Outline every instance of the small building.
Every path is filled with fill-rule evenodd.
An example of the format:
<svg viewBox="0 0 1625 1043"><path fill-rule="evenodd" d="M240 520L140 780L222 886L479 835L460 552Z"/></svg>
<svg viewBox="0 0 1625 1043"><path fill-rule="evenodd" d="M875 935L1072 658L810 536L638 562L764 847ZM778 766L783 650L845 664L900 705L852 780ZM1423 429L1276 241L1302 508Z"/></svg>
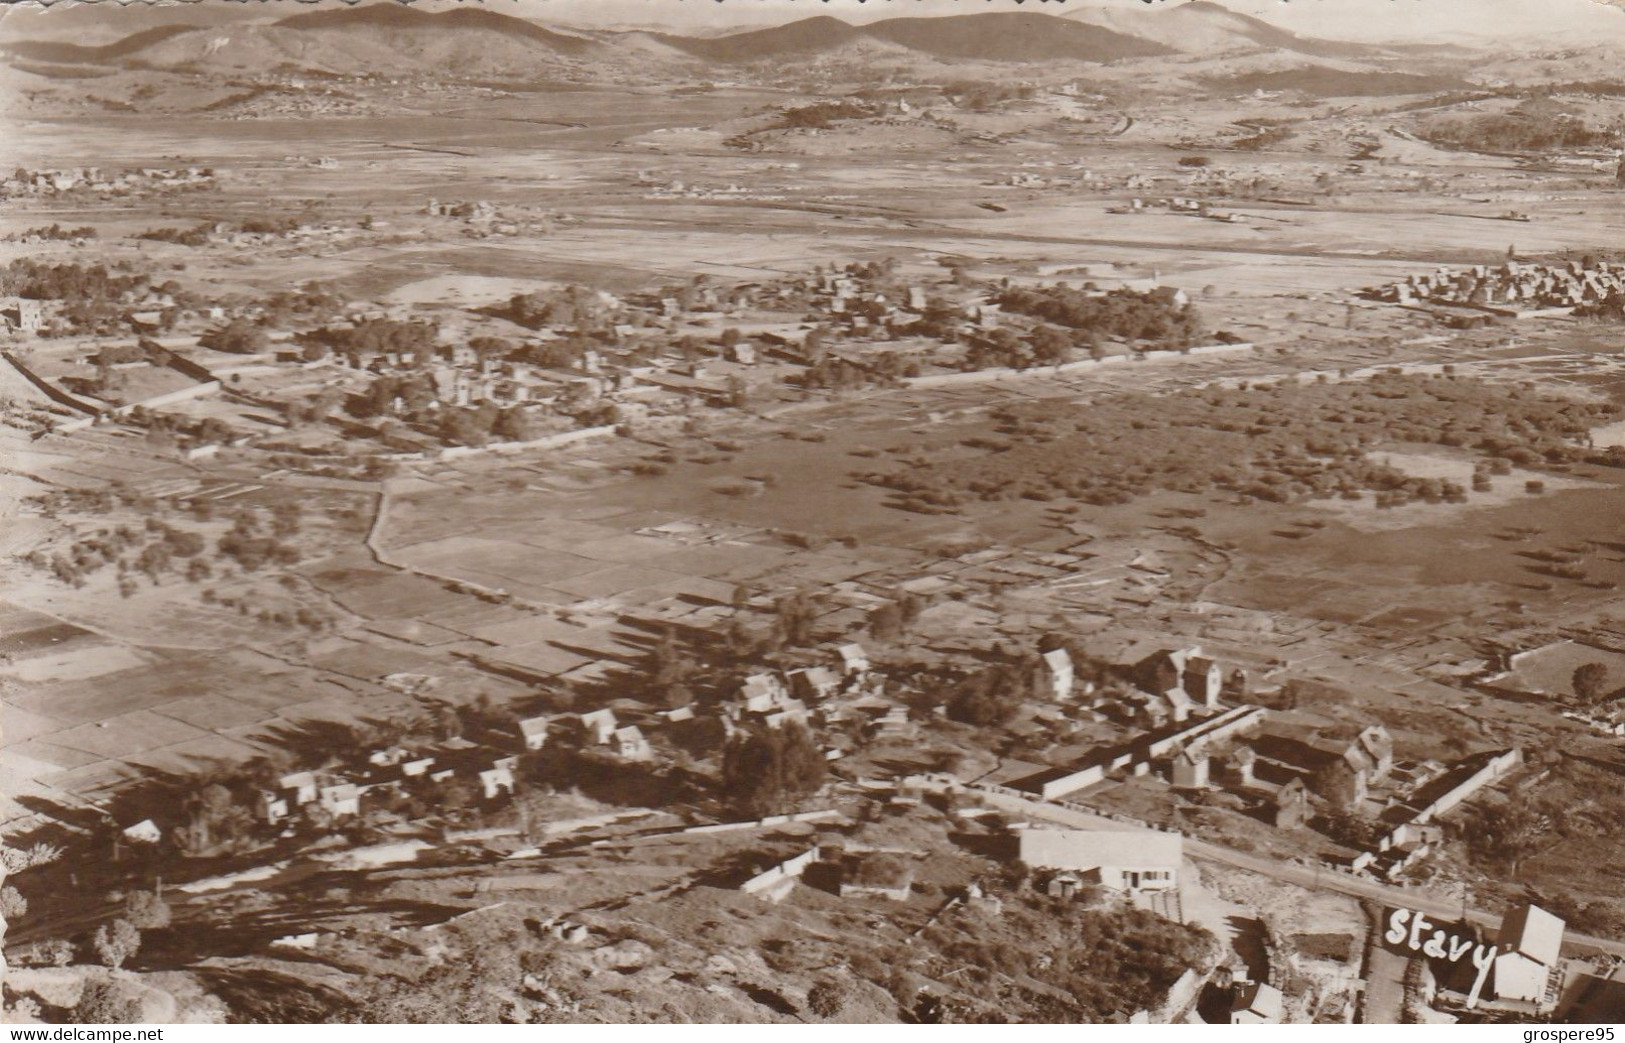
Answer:
<svg viewBox="0 0 1625 1043"><path fill-rule="evenodd" d="M43 302L39 300L19 297L0 298L0 318L12 328L22 332L36 332L44 325Z"/></svg>
<svg viewBox="0 0 1625 1043"><path fill-rule="evenodd" d="M289 803L285 798L272 791L261 790L257 795L256 802L256 810L259 818L268 824L274 825L288 818L290 814Z"/></svg>
<svg viewBox="0 0 1625 1043"><path fill-rule="evenodd" d="M314 772L302 771L282 776L278 781L278 790L287 794L292 807L301 807L316 800L319 794L320 784Z"/></svg>
<svg viewBox="0 0 1625 1043"><path fill-rule="evenodd" d="M1206 752L1198 748L1182 748L1173 755L1170 771L1170 780L1172 787L1184 789L1201 789L1208 787L1210 776L1210 759Z"/></svg>
<svg viewBox="0 0 1625 1043"><path fill-rule="evenodd" d="M1030 867L1040 869L1070 870L1084 875L1084 879L1120 891L1149 891L1176 888L1183 855L1182 834L1148 831L1026 829L1019 835L1019 859Z"/></svg>
<svg viewBox="0 0 1625 1043"><path fill-rule="evenodd" d="M1231 1009L1231 1024L1274 1024L1280 1022L1283 1008L1283 996L1279 989L1267 984L1251 982L1238 985Z"/></svg>
<svg viewBox="0 0 1625 1043"><path fill-rule="evenodd" d="M360 790L356 785L346 782L323 787L318 792L318 803L322 808L335 817L348 817L360 814Z"/></svg>
<svg viewBox="0 0 1625 1043"><path fill-rule="evenodd" d="M1364 729L1356 739L1356 744L1369 760L1371 778L1375 781L1384 779L1393 769L1394 765L1393 739L1385 727L1377 724Z"/></svg>
<svg viewBox="0 0 1625 1043"><path fill-rule="evenodd" d="M758 673L746 677L741 689L740 696L748 712L762 712L786 698L788 694L785 684L775 675L770 673Z"/></svg>
<svg viewBox="0 0 1625 1043"><path fill-rule="evenodd" d="M1087 880L1084 875L1072 870L1063 870L1051 877L1045 887L1046 894L1052 897L1070 900L1086 893L1096 885Z"/></svg>
<svg viewBox="0 0 1625 1043"><path fill-rule="evenodd" d="M652 758L653 752L649 742L638 727L634 725L618 729L613 734L612 742L616 756L624 760L637 761L645 761Z"/></svg>
<svg viewBox="0 0 1625 1043"><path fill-rule="evenodd" d="M581 714L579 719L583 743L593 745L609 744L616 732L618 724L612 709L605 708L599 710Z"/></svg>
<svg viewBox="0 0 1625 1043"><path fill-rule="evenodd" d="M1279 829L1295 829L1301 827L1310 817L1312 813L1307 787L1301 778L1293 778L1281 786L1273 796L1272 805L1273 824Z"/></svg>
<svg viewBox="0 0 1625 1043"><path fill-rule="evenodd" d="M484 799L488 801L496 799L505 794L512 797L516 787L515 779L510 768L505 765L493 765L493 767L479 772L478 776Z"/></svg>
<svg viewBox="0 0 1625 1043"><path fill-rule="evenodd" d="M676 725L694 721L696 716L692 706L687 705L659 712L659 716L669 725Z"/></svg>
<svg viewBox="0 0 1625 1043"><path fill-rule="evenodd" d="M1565 925L1564 920L1530 903L1508 911L1503 919L1497 938L1497 954L1494 965L1493 989L1497 999L1537 1004L1544 1004L1548 981L1558 964Z"/></svg>
<svg viewBox="0 0 1625 1043"><path fill-rule="evenodd" d="M121 834L128 841L139 844L158 844L162 838L162 830L150 819L146 819L122 830Z"/></svg>
<svg viewBox="0 0 1625 1043"><path fill-rule="evenodd" d="M848 676L865 673L872 668L866 652L860 644L850 643L841 646L836 650L842 661L842 673Z"/></svg>
<svg viewBox="0 0 1625 1043"><path fill-rule="evenodd" d="M770 728L781 728L793 723L805 725L808 719L808 709L800 700L791 699L782 704L773 711L763 716L763 723Z"/></svg>
<svg viewBox="0 0 1625 1043"><path fill-rule="evenodd" d="M1066 702L1071 696L1075 679L1074 662L1066 649L1062 648L1044 653L1042 657L1046 671L1039 677L1044 689L1037 695L1055 702Z"/></svg>
<svg viewBox="0 0 1625 1043"><path fill-rule="evenodd" d="M1193 654L1187 658L1182 678L1184 690L1193 701L1211 709L1217 707L1223 688L1223 673L1218 663L1199 654Z"/></svg>
<svg viewBox="0 0 1625 1043"><path fill-rule="evenodd" d="M546 744L551 718L545 717L533 717L518 721L516 727L524 749L534 751L544 748Z"/></svg>
<svg viewBox="0 0 1625 1043"><path fill-rule="evenodd" d="M826 667L817 666L789 671L786 675L790 682L790 691L799 699L811 702L820 702L833 696L840 690L842 682L841 675Z"/></svg>

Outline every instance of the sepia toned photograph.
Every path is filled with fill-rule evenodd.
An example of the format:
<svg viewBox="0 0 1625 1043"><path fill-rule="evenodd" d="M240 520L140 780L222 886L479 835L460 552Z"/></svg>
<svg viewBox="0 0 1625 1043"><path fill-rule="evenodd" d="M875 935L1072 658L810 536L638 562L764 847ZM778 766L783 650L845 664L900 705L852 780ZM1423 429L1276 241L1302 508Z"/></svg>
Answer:
<svg viewBox="0 0 1625 1043"><path fill-rule="evenodd" d="M985 1024L1504 1026L1502 1042L1625 1019L1625 6L1593 0L269 0L63 1L0 8L0 969L7 1026Z"/></svg>

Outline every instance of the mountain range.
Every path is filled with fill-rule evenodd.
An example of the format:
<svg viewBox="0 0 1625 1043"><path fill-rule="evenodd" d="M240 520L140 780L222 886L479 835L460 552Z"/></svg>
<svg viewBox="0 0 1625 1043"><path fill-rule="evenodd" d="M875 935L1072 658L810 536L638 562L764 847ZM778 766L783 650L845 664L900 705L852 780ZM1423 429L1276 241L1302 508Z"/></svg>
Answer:
<svg viewBox="0 0 1625 1043"><path fill-rule="evenodd" d="M197 18L152 26L111 42L28 38L22 21L0 23L0 53L15 61L61 65L134 66L165 69L253 71L277 68L340 73L374 72L386 75L430 71L468 77L546 75L560 67L590 63L658 69L668 67L739 67L793 60L891 55L944 62L1109 63L1141 58L1223 52L1279 52L1320 59L1356 59L1383 53L1369 46L1305 38L1207 0L1196 0L1170 8L1143 8L1138 4L1085 9L1062 16L1024 11L890 18L856 24L823 14L768 28L705 36L643 30L584 29L550 25L481 8L427 11L390 2L303 11L277 19L223 16L216 24L200 24Z"/></svg>

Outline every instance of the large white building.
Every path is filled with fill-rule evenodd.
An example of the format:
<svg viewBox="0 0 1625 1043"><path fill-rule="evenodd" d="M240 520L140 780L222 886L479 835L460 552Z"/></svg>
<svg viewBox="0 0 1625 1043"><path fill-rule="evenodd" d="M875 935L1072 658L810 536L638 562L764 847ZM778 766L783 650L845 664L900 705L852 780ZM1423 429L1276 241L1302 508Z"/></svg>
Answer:
<svg viewBox="0 0 1625 1043"><path fill-rule="evenodd" d="M1558 963L1565 924L1564 920L1532 904L1527 904L1506 912L1497 937L1497 954L1494 965L1494 992L1497 999L1542 1005L1546 997L1548 981Z"/></svg>
<svg viewBox="0 0 1625 1043"><path fill-rule="evenodd" d="M1177 888L1179 870L1183 857L1183 838L1180 834L1149 831L1028 829L1020 833L1018 858L1032 868L1070 871L1082 874L1108 888L1121 891L1149 891Z"/></svg>

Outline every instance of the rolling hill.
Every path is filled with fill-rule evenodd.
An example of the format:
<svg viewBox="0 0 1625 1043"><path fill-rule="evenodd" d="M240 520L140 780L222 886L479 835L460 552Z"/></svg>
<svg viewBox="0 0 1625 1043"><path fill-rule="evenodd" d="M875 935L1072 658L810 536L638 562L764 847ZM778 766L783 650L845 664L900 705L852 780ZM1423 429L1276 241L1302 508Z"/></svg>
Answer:
<svg viewBox="0 0 1625 1043"><path fill-rule="evenodd" d="M1191 0L1171 7L1124 3L1087 7L1064 16L1069 20L1090 24L1157 43L1181 52L1207 55L1230 50L1277 50L1324 58L1357 58L1370 55L1375 49L1362 45L1301 37L1255 17L1239 14L1209 0Z"/></svg>
<svg viewBox="0 0 1625 1043"><path fill-rule="evenodd" d="M859 27L826 15L769 28L709 37L642 32L566 32L489 10L461 8L437 13L381 3L306 11L273 22L202 27L183 25L158 26L106 45L92 47L57 41L12 41L0 48L15 59L80 65L138 63L157 67L220 68L238 71L292 66L331 72L397 72L434 70L467 77L523 74L528 68L573 61L613 68L664 60L704 65L752 64L841 51L905 53L943 61L979 60L1024 63L1067 61L1099 63L1174 53L1164 45L1098 26L1028 11L887 19Z"/></svg>
<svg viewBox="0 0 1625 1043"><path fill-rule="evenodd" d="M862 32L941 59L970 58L1003 61L1028 62L1071 60L1099 63L1169 54L1170 49L1158 43L1097 26L1034 12L1004 12L929 18L902 18L885 20L865 26Z"/></svg>

